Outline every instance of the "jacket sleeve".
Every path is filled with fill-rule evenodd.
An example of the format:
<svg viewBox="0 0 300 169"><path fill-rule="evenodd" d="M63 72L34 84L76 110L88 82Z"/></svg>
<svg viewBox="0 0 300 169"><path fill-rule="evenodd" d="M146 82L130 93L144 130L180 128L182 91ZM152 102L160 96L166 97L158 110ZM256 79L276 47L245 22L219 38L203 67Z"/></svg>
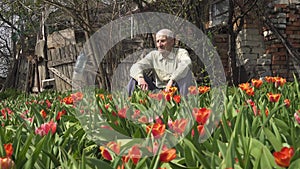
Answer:
<svg viewBox="0 0 300 169"><path fill-rule="evenodd" d="M145 57L133 64L130 70L130 76L136 80L138 80L139 75L140 76L143 76L143 71L147 69L153 68L153 55L151 51L150 53L145 56Z"/></svg>
<svg viewBox="0 0 300 169"><path fill-rule="evenodd" d="M177 66L176 70L172 73L171 78L171 79L176 81L185 77L190 70L191 72L191 60L187 51L188 50L182 49L178 49L178 51L176 57Z"/></svg>

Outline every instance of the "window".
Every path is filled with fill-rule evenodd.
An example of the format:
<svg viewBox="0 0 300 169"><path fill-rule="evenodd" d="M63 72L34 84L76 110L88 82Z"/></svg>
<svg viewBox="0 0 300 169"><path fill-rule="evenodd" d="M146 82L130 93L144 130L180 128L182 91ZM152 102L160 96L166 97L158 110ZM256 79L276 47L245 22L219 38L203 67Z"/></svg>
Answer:
<svg viewBox="0 0 300 169"><path fill-rule="evenodd" d="M209 21L210 19L209 26L210 27L211 27L223 24L224 22L227 23L228 15L229 4L228 0L215 0L211 3L210 8L210 15Z"/></svg>

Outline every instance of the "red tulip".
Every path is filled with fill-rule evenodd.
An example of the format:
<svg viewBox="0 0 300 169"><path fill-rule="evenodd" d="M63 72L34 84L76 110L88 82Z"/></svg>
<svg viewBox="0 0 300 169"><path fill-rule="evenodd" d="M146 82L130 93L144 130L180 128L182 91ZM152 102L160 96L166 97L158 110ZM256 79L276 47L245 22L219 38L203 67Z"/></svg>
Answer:
<svg viewBox="0 0 300 169"><path fill-rule="evenodd" d="M138 119L138 122L143 123L148 123L148 120L147 116L144 115L142 116Z"/></svg>
<svg viewBox="0 0 300 169"><path fill-rule="evenodd" d="M205 131L204 125L201 125L201 124L197 126L197 130L199 134L202 138L203 135L204 137Z"/></svg>
<svg viewBox="0 0 300 169"><path fill-rule="evenodd" d="M265 110L265 115L268 116L269 114L269 109L267 107Z"/></svg>
<svg viewBox="0 0 300 169"><path fill-rule="evenodd" d="M52 104L49 100L46 100L47 108L50 108Z"/></svg>
<svg viewBox="0 0 300 169"><path fill-rule="evenodd" d="M128 154L124 156L122 156L122 160L125 164L126 163L131 159L134 164L136 165L139 161L141 157L141 152L138 146L136 145L134 145L128 152Z"/></svg>
<svg viewBox="0 0 300 169"><path fill-rule="evenodd" d="M274 82L275 80L274 84L275 82L275 87L282 86L286 83L286 79L281 77L274 77Z"/></svg>
<svg viewBox="0 0 300 169"><path fill-rule="evenodd" d="M253 79L251 80L252 86L254 86L255 88L259 88L263 83L263 81L259 79Z"/></svg>
<svg viewBox="0 0 300 169"><path fill-rule="evenodd" d="M118 111L118 116L121 118L126 118L126 113L128 108L126 107L123 108L119 110Z"/></svg>
<svg viewBox="0 0 300 169"><path fill-rule="evenodd" d="M278 102L281 96L281 94L277 94L267 93L268 98L270 102Z"/></svg>
<svg viewBox="0 0 300 169"><path fill-rule="evenodd" d="M66 114L66 110L61 110L63 111L59 111L57 114L56 119L57 121L60 120L61 116Z"/></svg>
<svg viewBox="0 0 300 169"><path fill-rule="evenodd" d="M199 108L194 108L193 110L193 114L195 118L199 125L200 124L205 124L210 115L211 111L211 110L206 108L202 108L198 109Z"/></svg>
<svg viewBox="0 0 300 169"><path fill-rule="evenodd" d="M100 149L102 157L107 160L110 161L112 160L112 157L109 152L104 146L100 146Z"/></svg>
<svg viewBox="0 0 300 169"><path fill-rule="evenodd" d="M128 155L136 166L137 162L138 163L141 157L141 152L138 146L134 145L136 146L134 146L129 150Z"/></svg>
<svg viewBox="0 0 300 169"><path fill-rule="evenodd" d="M112 157L109 151L110 150L117 154L121 153L120 152L120 144L117 143L113 141L109 142L105 145L107 146L100 146L100 149L102 157L107 160L111 161L112 159Z"/></svg>
<svg viewBox="0 0 300 169"><path fill-rule="evenodd" d="M173 149L169 149L161 152L163 153L160 154L160 160L161 162L165 162L166 163L171 161L176 158L176 149L172 148Z"/></svg>
<svg viewBox="0 0 300 169"><path fill-rule="evenodd" d="M165 95L164 93L166 101L170 102L169 101L171 100L172 96L170 93L166 93Z"/></svg>
<svg viewBox="0 0 300 169"><path fill-rule="evenodd" d="M4 119L6 119L6 114L10 115L11 114L14 112L9 108L3 108L2 110L1 108L1 113Z"/></svg>
<svg viewBox="0 0 300 169"><path fill-rule="evenodd" d="M159 138L163 136L165 131L165 126L166 128L165 124L155 123L152 125L150 125L146 126L146 131L148 134L151 130L151 134L155 137L153 138Z"/></svg>
<svg viewBox="0 0 300 169"><path fill-rule="evenodd" d="M115 153L118 154L120 153L120 144L114 141L112 141L106 144L108 145L105 145Z"/></svg>
<svg viewBox="0 0 300 169"><path fill-rule="evenodd" d="M255 116L260 115L260 110L257 110L257 106L255 105L255 101L254 103L250 98L248 101L247 99L247 103L249 103L252 108L253 111Z"/></svg>
<svg viewBox="0 0 300 169"><path fill-rule="evenodd" d="M0 158L0 169L10 169L14 168L14 164L15 165L13 160L9 157L4 157L6 158Z"/></svg>
<svg viewBox="0 0 300 169"><path fill-rule="evenodd" d="M288 167L290 165L290 161L294 154L294 149L291 147L292 148L284 147L278 152L274 152L273 155L275 159L276 164L282 167Z"/></svg>
<svg viewBox="0 0 300 169"><path fill-rule="evenodd" d="M173 98L173 99L178 105L181 101L181 96L179 95L175 95Z"/></svg>
<svg viewBox="0 0 300 169"><path fill-rule="evenodd" d="M153 93L149 93L148 95L149 97L159 101L161 101L163 97L163 93L156 93L158 94Z"/></svg>
<svg viewBox="0 0 300 169"><path fill-rule="evenodd" d="M7 143L9 144L4 144L4 147L6 154L7 157L11 157L13 153L13 148L12 143Z"/></svg>
<svg viewBox="0 0 300 169"><path fill-rule="evenodd" d="M265 79L268 83L272 83L275 82L275 78L274 77L266 76Z"/></svg>

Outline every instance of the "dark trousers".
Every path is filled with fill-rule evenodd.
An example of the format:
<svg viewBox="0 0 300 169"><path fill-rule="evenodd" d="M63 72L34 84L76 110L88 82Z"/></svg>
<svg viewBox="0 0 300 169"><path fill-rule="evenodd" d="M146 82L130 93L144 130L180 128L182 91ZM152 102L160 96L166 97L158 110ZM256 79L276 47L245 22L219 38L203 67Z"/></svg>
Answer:
<svg viewBox="0 0 300 169"><path fill-rule="evenodd" d="M177 81L172 85L175 86L178 88L180 95L185 96L188 94L188 88L191 86L196 85L193 78L192 72L188 72L188 74L183 78ZM130 78L130 80L127 86L128 95L131 96L135 88L138 84L138 83L134 78ZM146 75L144 75L144 78L148 85L148 89L151 90L159 89L152 80L151 78L150 78Z"/></svg>

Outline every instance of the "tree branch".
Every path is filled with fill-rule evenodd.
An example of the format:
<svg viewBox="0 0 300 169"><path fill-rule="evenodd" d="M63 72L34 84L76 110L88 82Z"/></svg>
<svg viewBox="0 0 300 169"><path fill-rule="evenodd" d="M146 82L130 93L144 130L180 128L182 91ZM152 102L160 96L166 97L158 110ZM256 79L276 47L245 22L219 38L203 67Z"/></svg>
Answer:
<svg viewBox="0 0 300 169"><path fill-rule="evenodd" d="M19 32L21 31L12 24L14 23L12 23L6 19L4 17L0 12L0 19L7 24L12 28L18 32Z"/></svg>

